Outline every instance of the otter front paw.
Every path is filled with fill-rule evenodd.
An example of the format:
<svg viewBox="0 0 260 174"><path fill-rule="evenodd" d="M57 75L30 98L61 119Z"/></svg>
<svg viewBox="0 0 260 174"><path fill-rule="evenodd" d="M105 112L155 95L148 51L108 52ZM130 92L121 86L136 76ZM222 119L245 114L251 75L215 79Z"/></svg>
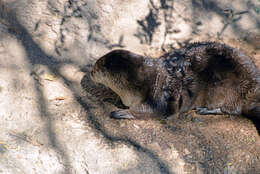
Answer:
<svg viewBox="0 0 260 174"><path fill-rule="evenodd" d="M135 117L131 114L129 110L125 109L126 110L119 110L111 112L110 117L116 119L135 119Z"/></svg>
<svg viewBox="0 0 260 174"><path fill-rule="evenodd" d="M218 108L210 110L208 108L204 107L197 107L196 110L196 114L203 115L212 115L213 114L214 115L223 114L223 113L220 108Z"/></svg>
<svg viewBox="0 0 260 174"><path fill-rule="evenodd" d="M204 107L197 107L196 110L196 114L203 115L207 115L208 113L208 109Z"/></svg>

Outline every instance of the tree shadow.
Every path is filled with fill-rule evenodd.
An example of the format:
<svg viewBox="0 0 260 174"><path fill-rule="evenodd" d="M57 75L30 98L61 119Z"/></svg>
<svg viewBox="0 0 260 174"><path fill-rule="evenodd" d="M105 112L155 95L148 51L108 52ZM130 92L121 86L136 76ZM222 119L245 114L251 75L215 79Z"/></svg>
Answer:
<svg viewBox="0 0 260 174"><path fill-rule="evenodd" d="M203 173L223 173L224 165L225 167L227 160L228 162L228 153L221 140L215 140L215 142L218 142L218 147L219 149L217 149L209 143L208 144L209 141L198 128L192 126L189 130L185 128L190 126L181 126L169 124L165 128L174 134L176 134L176 131L180 132L180 136L186 137L189 136L193 138L182 138L179 143L184 144L185 144L185 148L181 146L175 146L175 147L179 152L183 152L183 156L182 156L185 163L190 164L194 166L196 166L197 170L202 170ZM184 149L187 149L188 149L189 154L185 154ZM220 148L222 151L220 155L219 150Z"/></svg>
<svg viewBox="0 0 260 174"><path fill-rule="evenodd" d="M172 24L171 25L172 19L172 13L174 9L174 0L160 0L160 4L158 8L153 1L154 0L149 0L151 7L148 14L141 20L137 20L137 22L140 27L137 32L134 36L138 38L139 39L141 44L146 44L151 45L156 30L161 24L160 20L159 19L159 14L162 9L163 13L163 17L165 25L164 38L163 44L162 44L161 48L164 52L164 46L166 39L167 35L170 33L179 32L176 30L174 30Z"/></svg>
<svg viewBox="0 0 260 174"><path fill-rule="evenodd" d="M99 16L90 10L89 10L87 14L83 12L83 8L89 6L89 2L86 2L80 5L80 4L74 1L67 1L69 2L65 4L64 9L64 14L61 13L60 16L62 16L62 18L60 24L60 31L59 33L61 34L60 38L58 42L56 42L56 47L55 51L60 57L63 51L64 52L68 51L68 48L66 48L65 43L65 36L63 31L67 29L62 26L67 24L65 23L72 18L86 19L89 29L88 31L89 33L87 37L87 41L96 43L107 49L119 48L123 48L125 47L124 42L124 35L122 35L118 38L118 42L116 43L112 43L101 31L101 25L95 21L99 19ZM51 3L52 1L48 2ZM54 13L56 13L55 10Z"/></svg>
<svg viewBox="0 0 260 174"><path fill-rule="evenodd" d="M143 146L139 143L131 138L115 136L107 129L105 127L100 120L97 119L92 111L93 105L89 102L84 100L79 92L78 92L71 87L73 82L67 79L61 74L59 73L58 69L64 62L59 61L55 60L53 56L47 56L41 49L33 40L31 36L21 24L17 20L15 16L12 12L7 12L9 13L7 19L10 24L16 28L15 31L10 31L19 40L21 40L24 47L26 51L29 60L32 65L39 64L45 65L55 74L59 77L63 79L64 82L71 91L77 101L82 107L87 115L86 120L97 133L105 137L108 142L112 147L116 145L116 143L123 143L132 147L138 152L146 154L154 163L159 168L160 172L167 174L171 173L168 167L166 162L159 157L156 153L149 149ZM69 158L64 149L62 149L59 143L53 130L53 127L51 119L51 114L46 106L47 102L43 95L41 87L36 81L35 84L35 90L38 96L39 110L41 114L42 119L46 120L47 126L46 128L53 148L57 151L58 155L62 156L63 162L66 169L63 173L70 173L71 163ZM202 150L205 149L205 155L202 160L212 162L212 154L215 150L208 146L203 145L205 140L201 133L197 134L194 134L194 136L201 140L199 145ZM106 45L108 42L99 41L99 39L95 39L96 35L95 37L93 33L89 36L90 40ZM210 168L213 165L208 165L208 163L203 163L205 171L205 173L211 172ZM86 81L90 82L89 77L89 69L87 69L87 75L84 77ZM165 1L162 0L161 3L164 8L168 8ZM190 157L184 157L186 161L190 161ZM193 151L194 149L191 145L188 150ZM87 85L82 82L82 86ZM148 34L148 42L150 36ZM184 149L178 149L181 151ZM216 171L220 171L217 168ZM18 29L18 34L16 31ZM92 66L87 66L90 68Z"/></svg>
<svg viewBox="0 0 260 174"><path fill-rule="evenodd" d="M156 153L142 146L138 143L134 141L129 138L123 138L111 135L104 127L101 122L97 120L91 110L92 107L91 104L84 101L78 92L71 87L72 82L64 77L58 70L60 66L67 62L63 62L55 60L55 58L51 56L47 56L38 45L32 38L32 37L24 27L20 23L17 19L15 13L11 10L8 9L4 15L0 10L0 18L7 21L14 30L15 31L8 31L19 40L20 40L27 54L28 59L33 68L35 65L39 64L47 66L49 70L63 80L64 84L70 89L73 95L76 100L84 109L87 114L86 120L96 132L104 136L109 144L115 144L116 142L123 143L132 147L138 152L144 153L146 155L159 167L160 173L165 174L170 174L167 164L162 160L159 157ZM72 169L71 161L67 153L62 147L58 140L54 131L53 124L51 118L51 113L47 107L47 102L44 96L41 88L41 84L35 81L34 86L37 96L37 103L39 103L39 109L40 115L42 120L46 122L46 130L52 147L61 158L65 169L63 173L70 174ZM90 35L89 39L99 42L99 40ZM122 45L123 37L120 37L118 45ZM36 76L36 73L31 73L32 77ZM106 45L108 43L101 41L102 44ZM113 48L113 44L112 46L108 48Z"/></svg>
<svg viewBox="0 0 260 174"><path fill-rule="evenodd" d="M164 161L160 159L158 155L154 152L145 147L142 146L137 142L128 138L119 137L111 135L101 124L93 115L95 115L93 113L89 112L90 108L80 97L78 98L77 99L78 103L80 103L83 107L84 105L85 110L88 114L87 121L92 124L92 128L102 134L109 142L109 143L113 143L110 145L114 147L115 143L122 143L128 145L129 145L134 148L134 150L141 153L142 154L143 153L149 157L157 166L160 171L160 173L165 174L169 174L173 172L170 172L167 165ZM137 154L140 158L140 154L138 153Z"/></svg>
<svg viewBox="0 0 260 174"><path fill-rule="evenodd" d="M142 20L138 20L137 23L141 26L141 30L136 34L134 35L139 38L141 43L144 43L151 44L153 38L153 34L155 30L155 29L162 23L158 22L157 16L158 17L156 13L158 11L150 10L149 14Z"/></svg>
<svg viewBox="0 0 260 174"><path fill-rule="evenodd" d="M248 141L243 139L248 138L242 133L238 133L240 129L246 129L247 125L251 123L241 116L241 117L234 116L228 117L226 115L224 119L223 116L214 117L216 116L205 116L199 117L199 121L193 119L191 122L184 120L181 122L177 120L174 124L172 123L165 126L172 134L180 136L184 138L175 138L179 140L175 148L183 155L182 157L186 164L191 164L202 171L202 173L224 173L228 170L238 171L243 170L244 173L249 173L249 171L254 171L251 173L258 173L260 169L259 167L250 167L259 163L259 161L246 161L245 157L237 155L240 153L246 153L253 155L259 153L257 144L253 145ZM235 122L235 130L228 131L224 128L229 124ZM231 160L233 164L231 168L227 165ZM185 153L184 149L188 149L189 153ZM247 123L240 127L241 123ZM253 149L252 151L247 149L249 147ZM186 144L184 148L182 144ZM178 145L179 142L182 145ZM242 161L244 161L242 165ZM211 117L213 118L206 118Z"/></svg>
<svg viewBox="0 0 260 174"><path fill-rule="evenodd" d="M197 3L197 1L196 0L192 0L193 8L192 6L194 12L195 9L201 9L205 14L205 15L210 12L213 12L218 15L222 18L222 22L224 25L221 30L217 33L217 38L221 40L222 40L222 37L221 37L227 28L227 27L231 27L235 33L239 36L239 38L244 40L245 41L250 45L257 49L258 47L256 44L248 39L247 38L248 35L244 35L248 32L236 23L242 19L243 15L247 14L251 16L251 21L255 24L256 28L260 28L259 21L259 19L255 18L252 14L250 10L256 8L256 5L250 2L249 0L247 3L247 9L242 11L237 11L232 8L233 7L224 8L220 7L220 4L212 0L206 1L203 0L202 3Z"/></svg>
<svg viewBox="0 0 260 174"><path fill-rule="evenodd" d="M239 38L245 40L249 44L257 48L259 47L257 43L253 42L247 37L246 32L248 32L236 23L242 19L243 15L247 14L251 16L251 20L256 26L256 28L260 28L260 21L253 16L251 11L257 8L256 5L248 1L247 5L248 9L241 11L236 11L230 7L231 8L224 8L218 3L212 0L204 1L191 0L192 15L191 20L185 18L178 14L178 18L181 18L185 21L191 25L192 31L192 35L186 40L192 40L193 35L198 35L201 31L197 28L204 23L199 18L200 15L204 15L206 16L213 12L222 18L223 27L217 34L216 32L217 39L222 40L222 36L228 27L230 27L238 34ZM137 21L139 28L135 36L139 39L141 44L146 44L151 45L153 41L154 35L157 33L155 32L162 23L164 24L164 35L163 42L161 46L162 51L166 52L165 47L165 41L167 36L182 31L177 29L174 25L176 18L172 14L177 12L174 7L174 0L160 0L157 6L154 1L150 0L150 4L149 13L142 19ZM163 14L163 22L159 17L162 12ZM178 38L174 40L178 42Z"/></svg>
<svg viewBox="0 0 260 174"><path fill-rule="evenodd" d="M25 50L27 54L28 59L32 66L36 64L40 64L52 67L53 66L59 65L59 62L55 61L52 57L46 55L33 40L30 35L26 30L19 22L16 18L15 13L9 10L5 10L6 14L1 13L4 11L0 11L0 16L2 19L9 23L9 24L13 29L13 31L9 30L9 34L10 33L18 40L22 43ZM41 84L40 84L36 81L35 80L34 87L34 88L36 92L37 103L39 104L38 107L41 119L46 123L46 131L49 138L50 145L61 158L63 162L65 168L64 173L69 174L70 172L71 167L70 160L67 154L58 141L56 137L56 134L53 128L52 122L51 120L52 114L49 112L46 104L47 102L44 96L41 88ZM34 76L34 74L30 75Z"/></svg>
<svg viewBox="0 0 260 174"><path fill-rule="evenodd" d="M247 2L247 9L242 11L237 11L231 8L223 9L220 4L215 1L211 0L206 1L204 0L200 1L194 0L191 1L193 14L191 23L192 27L193 33L198 34L199 30L198 31L197 26L201 24L200 20L198 23L198 14L196 14L196 10L206 15L212 12L218 15L222 18L222 23L224 24L222 28L216 35L219 40L222 40L222 36L228 27L231 27L236 34L243 40L256 49L259 49L259 41L257 41L257 37L254 38L254 36L250 37L249 36L247 31L237 24L242 18L244 14L250 15L252 21L256 26L256 28L260 28L260 21L253 16L251 10L255 9L258 7L250 1ZM175 18L171 15L174 11L174 0L160 0L158 5L156 6L153 0L149 0L151 7L150 7L148 15L143 18L142 20L138 20L137 23L139 24L140 28L135 36L139 39L142 44L147 44L151 45L153 38L155 34L155 30L161 25L159 18L159 12L163 10L165 27L164 39L163 43L161 47L162 51L167 52L164 48L165 40L168 35L174 32L171 22ZM190 38L184 41L180 42L177 40L175 40L179 47L184 47L191 42L192 38L191 36ZM253 122L257 129L260 135L259 128L259 124L256 119L252 119ZM171 46L170 50L174 50L175 48Z"/></svg>

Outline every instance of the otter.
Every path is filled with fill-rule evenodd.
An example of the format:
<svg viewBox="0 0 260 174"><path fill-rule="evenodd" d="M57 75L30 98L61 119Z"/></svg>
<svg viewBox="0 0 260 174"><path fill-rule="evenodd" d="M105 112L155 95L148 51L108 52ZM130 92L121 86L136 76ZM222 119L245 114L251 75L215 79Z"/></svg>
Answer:
<svg viewBox="0 0 260 174"><path fill-rule="evenodd" d="M116 50L112 51L98 59L91 72L91 79L108 87L119 95L124 105L128 106L130 109L121 109L111 112L111 117L118 119L144 119L153 117L164 118L168 118L188 113L190 110L195 109L197 114L213 114L250 115L255 116L260 118L260 74L258 69L251 59L239 50L222 43L212 42L199 42L189 44L182 48L171 51L158 58L151 58L142 56L126 50Z"/></svg>

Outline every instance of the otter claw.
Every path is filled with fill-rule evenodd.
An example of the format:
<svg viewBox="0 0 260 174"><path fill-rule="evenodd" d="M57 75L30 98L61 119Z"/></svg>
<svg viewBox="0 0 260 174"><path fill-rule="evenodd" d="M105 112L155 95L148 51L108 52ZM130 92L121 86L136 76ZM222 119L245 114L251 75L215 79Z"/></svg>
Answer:
<svg viewBox="0 0 260 174"><path fill-rule="evenodd" d="M135 117L127 110L117 110L119 111L115 111L111 112L111 113L110 117L116 119L134 119Z"/></svg>

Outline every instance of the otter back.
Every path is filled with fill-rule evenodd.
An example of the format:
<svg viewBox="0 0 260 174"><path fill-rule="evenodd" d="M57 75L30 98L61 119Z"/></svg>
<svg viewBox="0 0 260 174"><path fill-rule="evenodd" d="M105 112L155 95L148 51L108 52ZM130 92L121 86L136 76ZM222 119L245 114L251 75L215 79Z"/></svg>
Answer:
<svg viewBox="0 0 260 174"><path fill-rule="evenodd" d="M194 43L168 53L157 59L152 59L123 50L116 50L109 53L98 60L91 73L92 77L95 81L106 85L116 92L121 98L124 104L127 96L127 100L133 101L128 104L129 110L120 110L112 112L111 116L115 118L148 118L152 116L161 117L175 116L186 113L195 107L198 114L229 114L236 115L245 114L260 117L260 94L259 90L260 82L260 72L250 58L237 49L231 47L224 44L213 42L201 42L199 43ZM107 64L112 66L105 66L103 62Z"/></svg>

